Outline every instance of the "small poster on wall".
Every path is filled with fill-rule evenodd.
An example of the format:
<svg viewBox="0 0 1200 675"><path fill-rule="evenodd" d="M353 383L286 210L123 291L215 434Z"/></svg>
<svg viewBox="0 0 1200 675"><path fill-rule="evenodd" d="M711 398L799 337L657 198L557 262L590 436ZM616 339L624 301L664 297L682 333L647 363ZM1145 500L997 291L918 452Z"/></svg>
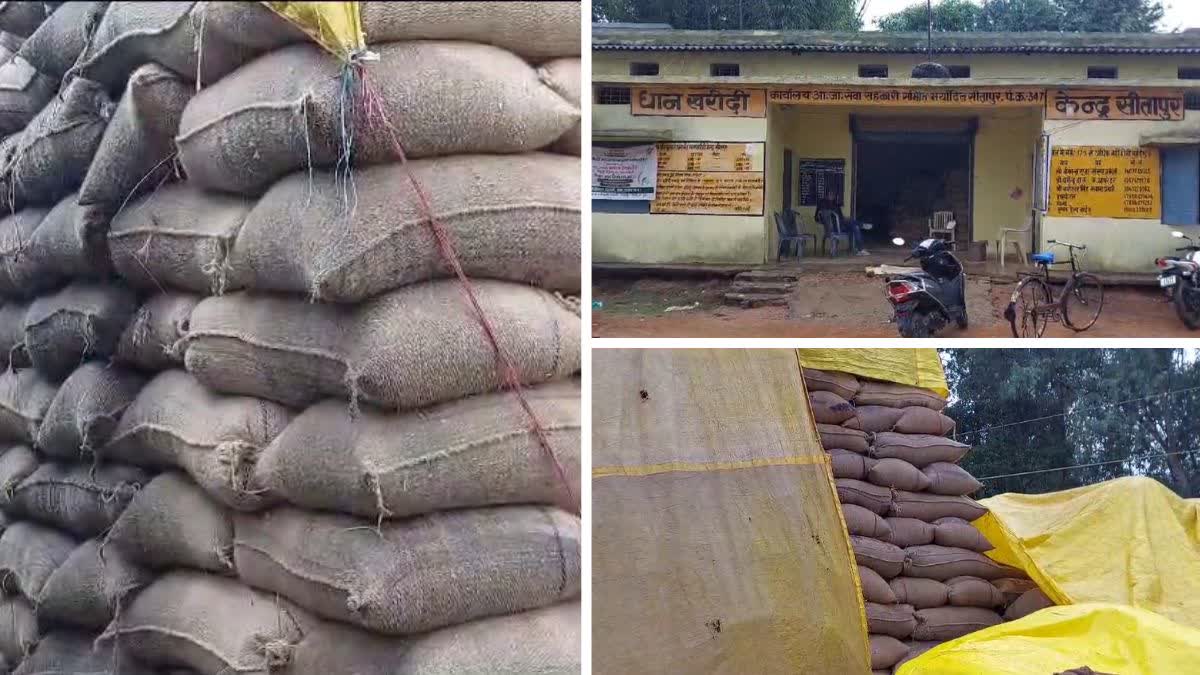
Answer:
<svg viewBox="0 0 1200 675"><path fill-rule="evenodd" d="M650 204L650 212L655 214L724 215L759 216L763 215L764 185L764 144L702 141L659 143L658 197Z"/></svg>
<svg viewBox="0 0 1200 675"><path fill-rule="evenodd" d="M1051 165L1051 190L1049 215L1055 217L1092 218L1157 219L1161 217L1161 169L1158 151L1152 148L1126 147L1080 146L1080 147L1053 147Z"/></svg>
<svg viewBox="0 0 1200 675"><path fill-rule="evenodd" d="M592 198L603 200L654 200L656 196L656 187L658 175L658 152L655 144L621 147L607 147L593 146L592 173Z"/></svg>

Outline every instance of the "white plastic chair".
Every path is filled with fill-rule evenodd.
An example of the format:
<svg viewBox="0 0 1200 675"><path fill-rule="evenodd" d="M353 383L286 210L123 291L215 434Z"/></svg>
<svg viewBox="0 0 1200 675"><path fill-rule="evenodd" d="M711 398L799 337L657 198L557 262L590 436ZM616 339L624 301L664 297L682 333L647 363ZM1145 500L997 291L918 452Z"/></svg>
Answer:
<svg viewBox="0 0 1200 675"><path fill-rule="evenodd" d="M955 233L956 223L953 212L947 211L937 211L929 220L929 234L930 238L946 238L952 245L955 241Z"/></svg>
<svg viewBox="0 0 1200 675"><path fill-rule="evenodd" d="M1015 248L1019 263L1025 264L1027 260L1021 246L1022 235L1027 234L1032 235L1033 224L1031 221L1025 228L1002 228L1001 235L997 248L1001 270L1005 268L1007 249L1008 244L1012 244ZM1014 235L1013 240L1009 240L1009 235Z"/></svg>

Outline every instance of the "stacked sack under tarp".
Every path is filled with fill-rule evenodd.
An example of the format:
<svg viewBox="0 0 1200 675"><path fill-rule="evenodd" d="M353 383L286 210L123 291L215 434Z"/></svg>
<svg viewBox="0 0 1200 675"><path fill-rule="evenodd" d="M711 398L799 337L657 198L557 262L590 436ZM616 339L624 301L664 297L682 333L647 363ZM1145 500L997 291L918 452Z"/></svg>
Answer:
<svg viewBox="0 0 1200 675"><path fill-rule="evenodd" d="M10 212L0 223L0 443L1 574L4 592L0 655L14 672L326 673L579 672L580 325L576 302L580 276L579 3L360 3L370 55L350 68L261 3L92 3L0 3L0 148L0 200ZM458 281L430 216L454 247L469 284Z"/></svg>
<svg viewBox="0 0 1200 675"><path fill-rule="evenodd" d="M858 378L848 373L804 369L804 379L822 443L828 454L858 567L867 616L873 669L878 673L888 673L940 643L1025 615L1051 603L1021 571L996 563L983 554L994 547L971 523L987 511L968 496L982 485L957 463L971 447L947 437L956 429L953 420L941 413L947 401L930 390Z"/></svg>

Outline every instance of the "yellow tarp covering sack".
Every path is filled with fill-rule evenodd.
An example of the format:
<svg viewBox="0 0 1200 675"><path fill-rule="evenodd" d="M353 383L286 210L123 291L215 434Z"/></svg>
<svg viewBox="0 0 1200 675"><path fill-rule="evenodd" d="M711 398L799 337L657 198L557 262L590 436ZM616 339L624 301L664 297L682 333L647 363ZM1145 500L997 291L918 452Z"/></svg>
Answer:
<svg viewBox="0 0 1200 675"><path fill-rule="evenodd" d="M826 458L815 431L795 350L599 349L593 352L592 604L593 670L596 674L679 673L763 673L864 674L870 671L865 621L854 560Z"/></svg>
<svg viewBox="0 0 1200 675"><path fill-rule="evenodd" d="M822 370L846 372L858 376L928 389L946 398L950 393L939 356L935 349L798 349L803 367Z"/></svg>
<svg viewBox="0 0 1200 675"><path fill-rule="evenodd" d="M1022 568L1058 604L1105 602L1123 604L1152 611L1174 621L1200 629L1200 508L1191 500L1184 500L1157 481L1143 477L1130 477L1060 492L1039 495L1003 494L980 502L991 512L974 523L997 548L988 555L1000 562Z"/></svg>
<svg viewBox="0 0 1200 675"><path fill-rule="evenodd" d="M896 675L1046 675L1084 666L1099 672L1123 675L1177 675L1200 672L1200 631L1178 624L1151 612L1121 605L1102 603L1088 603L1045 609L1013 622L1000 624L946 643L903 665Z"/></svg>
<svg viewBox="0 0 1200 675"><path fill-rule="evenodd" d="M365 49L365 36L362 28L359 2L295 2L267 1L262 3L300 28L321 46L344 60Z"/></svg>

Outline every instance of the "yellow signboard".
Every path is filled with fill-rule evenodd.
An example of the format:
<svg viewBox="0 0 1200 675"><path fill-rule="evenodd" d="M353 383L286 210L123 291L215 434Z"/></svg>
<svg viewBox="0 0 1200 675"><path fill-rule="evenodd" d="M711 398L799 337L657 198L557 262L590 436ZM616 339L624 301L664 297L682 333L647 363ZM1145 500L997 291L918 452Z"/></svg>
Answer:
<svg viewBox="0 0 1200 675"><path fill-rule="evenodd" d="M1158 151L1153 149L1126 147L1082 146L1078 147L1057 147L1053 149L1051 163L1051 187L1049 215L1059 217L1094 217L1140 219L1159 219L1161 211L1160 164Z"/></svg>
<svg viewBox="0 0 1200 675"><path fill-rule="evenodd" d="M1046 101L1046 119L1183 121L1184 117L1184 94L1182 90L1136 90L1061 89L1052 91Z"/></svg>
<svg viewBox="0 0 1200 675"><path fill-rule="evenodd" d="M756 171L760 172L764 171L762 143L685 142L664 142L657 144L658 171L712 171L719 172Z"/></svg>
<svg viewBox="0 0 1200 675"><path fill-rule="evenodd" d="M695 87L671 86L636 88L631 89L631 114L650 116L720 117L764 118L766 114L766 92L762 89L723 87Z"/></svg>
<svg viewBox="0 0 1200 675"><path fill-rule="evenodd" d="M785 88L773 88L768 93L768 102L775 104L800 105L867 105L885 107L983 107L987 108L1041 106L1046 99L1046 90L1037 88L956 87L926 88L793 86Z"/></svg>
<svg viewBox="0 0 1200 675"><path fill-rule="evenodd" d="M650 203L650 212L657 214L692 214L762 216L763 211L764 178L762 172L717 172L659 171L656 192L656 199Z"/></svg>

